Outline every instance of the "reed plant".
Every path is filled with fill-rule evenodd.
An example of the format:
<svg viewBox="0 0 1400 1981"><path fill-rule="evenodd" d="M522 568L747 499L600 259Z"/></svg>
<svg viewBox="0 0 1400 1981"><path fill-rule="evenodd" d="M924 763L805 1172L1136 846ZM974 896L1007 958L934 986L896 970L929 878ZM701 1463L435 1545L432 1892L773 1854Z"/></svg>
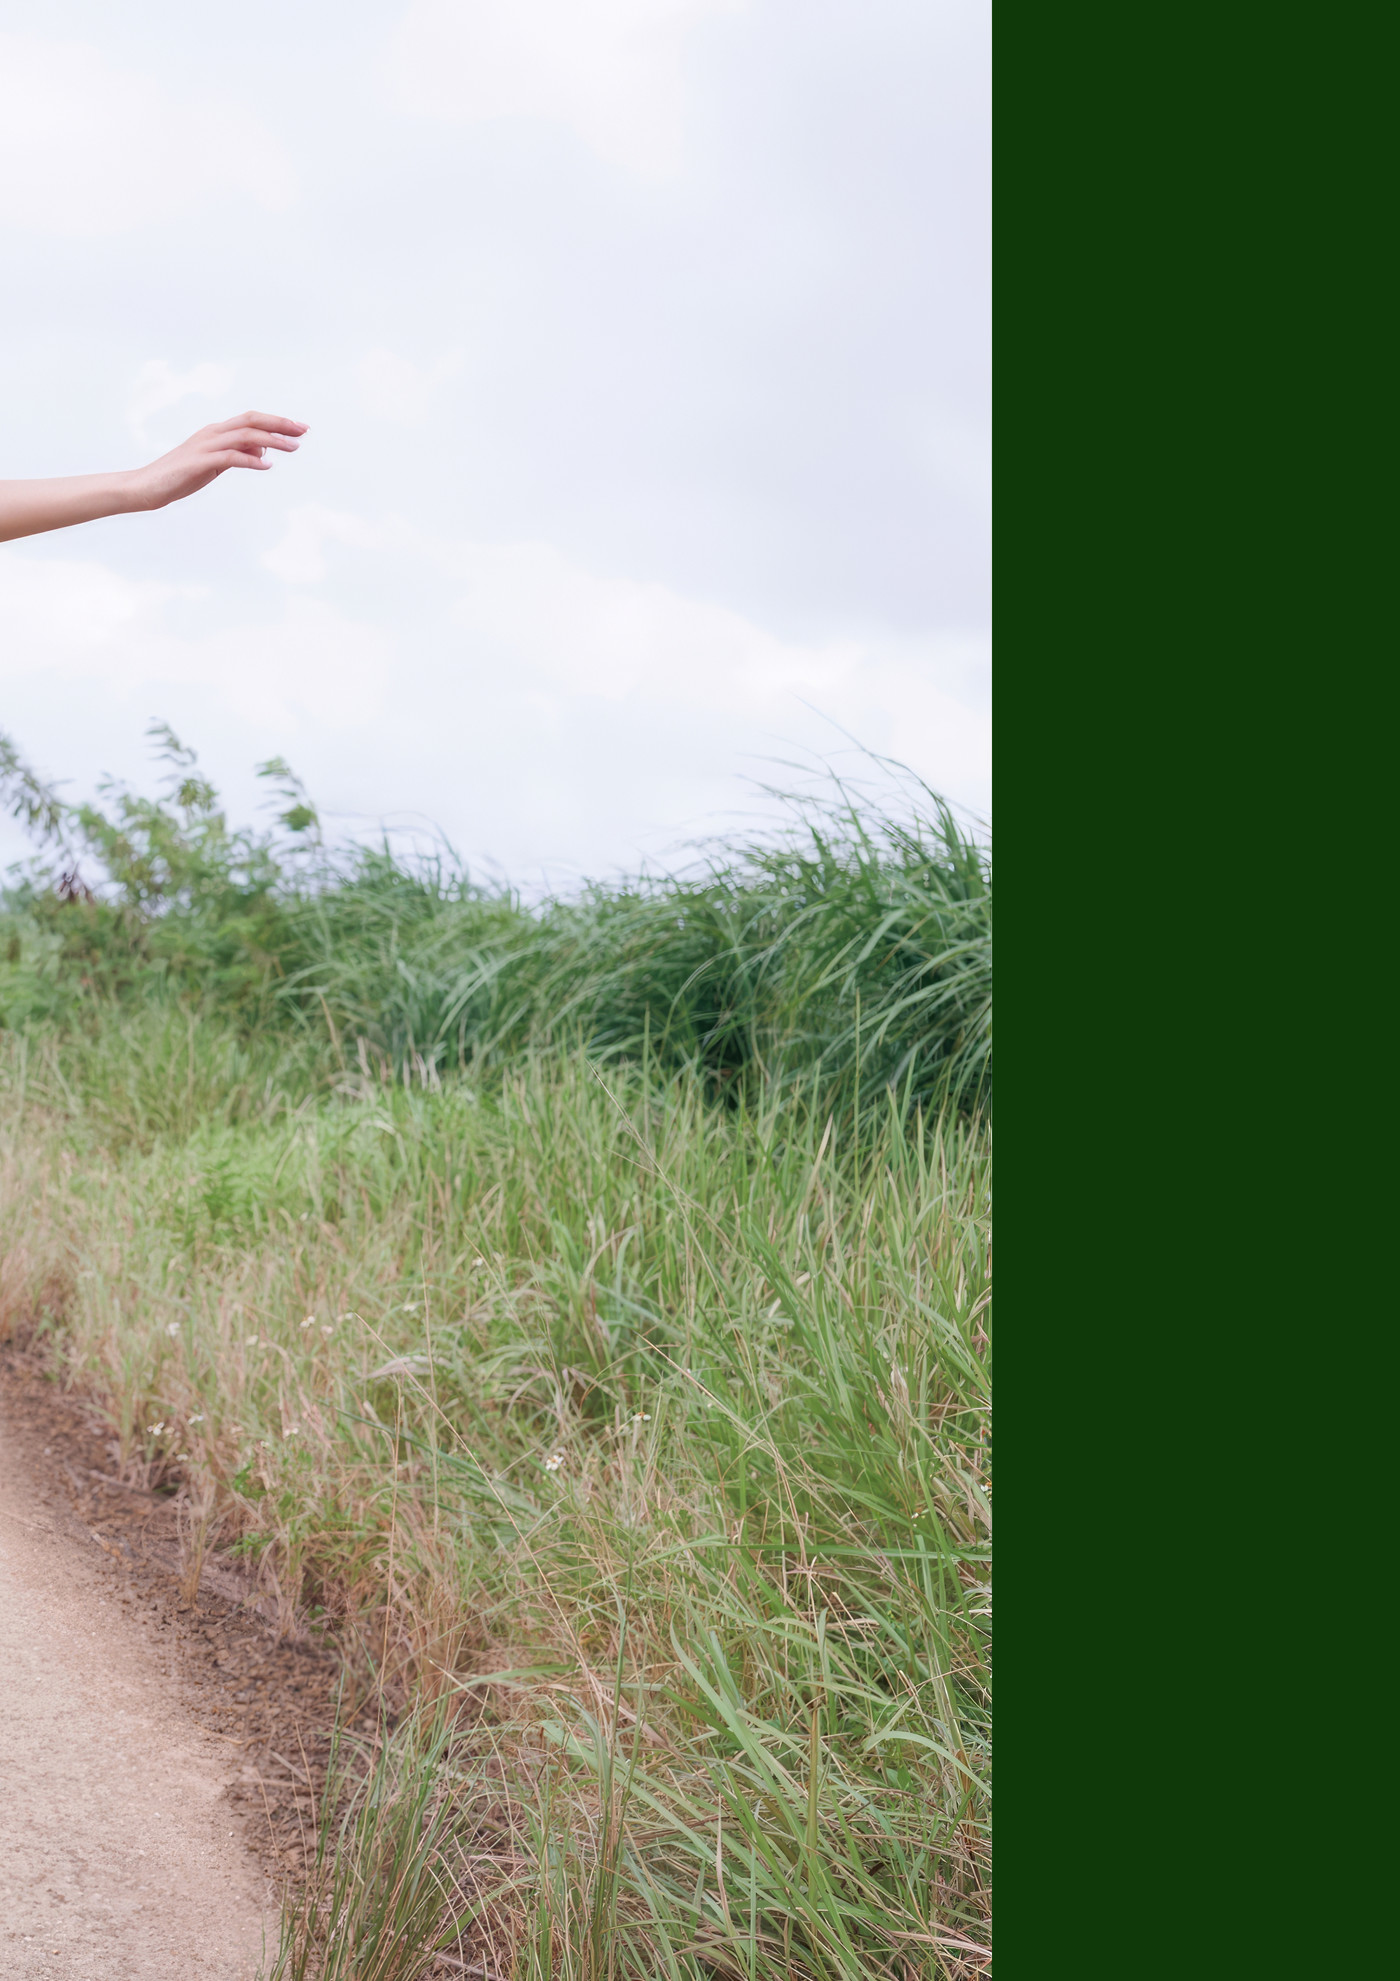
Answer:
<svg viewBox="0 0 1400 1981"><path fill-rule="evenodd" d="M720 1099L771 1087L815 1110L844 1112L892 1086L909 1105L986 1107L990 1092L990 887L986 854L930 792L921 790L906 816L864 810L838 793L800 807L787 830L747 844L731 842L676 872L591 886L572 899L543 902L528 913L511 897L478 889L437 862L409 871L385 853L367 853L303 900L295 920L302 959L281 984L278 996L317 1025L327 1015L398 1064L415 1059L441 1071L511 1054L532 1043L582 1043L594 1056L632 1057L645 1048L666 1066L697 1068Z"/></svg>
<svg viewBox="0 0 1400 1981"><path fill-rule="evenodd" d="M571 896L527 904L507 886L484 886L450 858L404 859L387 847L326 848L313 809L283 763L263 766L289 801L278 828L262 833L233 828L187 747L161 728L157 738L169 772L163 796L112 788L105 804L60 813L60 846L0 903L0 1025L90 1028L107 1008L163 1003L235 1020L249 1040L279 1038L328 1070L347 1043L395 1069L442 1074L508 1060L532 1046L584 1046L595 1058L632 1059L644 1051L665 1067L699 1071L713 1098L759 1105L764 1092L821 1115L883 1108L882 1089L895 1091L904 1109L988 1111L991 1073L991 895L989 851L928 788L905 776L878 800L835 781L790 803L785 827L697 849L672 870L588 884Z"/></svg>

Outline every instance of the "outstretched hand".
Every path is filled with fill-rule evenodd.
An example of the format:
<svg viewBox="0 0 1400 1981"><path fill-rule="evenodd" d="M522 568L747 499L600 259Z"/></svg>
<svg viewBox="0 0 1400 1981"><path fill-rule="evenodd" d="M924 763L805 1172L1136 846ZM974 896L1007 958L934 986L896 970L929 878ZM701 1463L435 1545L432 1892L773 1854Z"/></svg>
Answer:
<svg viewBox="0 0 1400 1981"><path fill-rule="evenodd" d="M229 468L269 469L268 451L296 452L307 425L280 416L251 411L200 430L167 454L143 468L107 474L0 482L0 543L113 515L162 508L203 488Z"/></svg>
<svg viewBox="0 0 1400 1981"><path fill-rule="evenodd" d="M272 464L265 456L267 450L296 451L307 425L278 416L252 411L199 430L177 447L133 475L133 484L140 494L140 508L157 509L200 490L228 468L267 470Z"/></svg>

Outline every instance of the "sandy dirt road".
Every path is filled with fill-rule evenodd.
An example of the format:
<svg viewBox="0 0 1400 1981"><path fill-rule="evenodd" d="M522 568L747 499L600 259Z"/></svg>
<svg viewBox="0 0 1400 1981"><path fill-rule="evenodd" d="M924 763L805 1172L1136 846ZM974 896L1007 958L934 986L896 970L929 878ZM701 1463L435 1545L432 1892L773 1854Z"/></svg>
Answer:
<svg viewBox="0 0 1400 1981"><path fill-rule="evenodd" d="M224 1794L233 1767L228 1752L186 1712L172 1658L117 1602L74 1518L36 1491L23 1451L0 1410L0 1977L63 1981L253 1981L276 1942L277 1916L270 1887L238 1836Z"/></svg>

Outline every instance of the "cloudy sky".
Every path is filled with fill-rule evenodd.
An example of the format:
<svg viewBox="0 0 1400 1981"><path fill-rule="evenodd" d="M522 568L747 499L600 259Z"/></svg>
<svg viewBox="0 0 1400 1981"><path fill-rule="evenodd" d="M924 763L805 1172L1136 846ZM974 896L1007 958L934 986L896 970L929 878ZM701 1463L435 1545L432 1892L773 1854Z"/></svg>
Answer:
<svg viewBox="0 0 1400 1981"><path fill-rule="evenodd" d="M905 761L963 806L989 811L989 6L982 0L248 0L218 10L165 0L0 0L0 476L135 466L206 422L252 406L309 421L304 447L265 475L230 474L182 506L0 547L0 724L42 770L86 794L102 772L150 781L146 722L160 716L188 738L243 820L262 802L251 766L275 752L291 758L340 832L438 825L464 854L527 881L623 865L756 809L749 784L784 756L844 757L845 733ZM0 860L24 850L6 826Z"/></svg>

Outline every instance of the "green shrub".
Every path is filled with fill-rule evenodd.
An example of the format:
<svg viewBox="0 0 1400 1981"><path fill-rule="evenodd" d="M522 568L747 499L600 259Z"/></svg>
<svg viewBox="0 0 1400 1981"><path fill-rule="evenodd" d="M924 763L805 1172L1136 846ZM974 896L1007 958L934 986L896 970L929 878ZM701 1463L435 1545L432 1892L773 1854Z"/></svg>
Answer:
<svg viewBox="0 0 1400 1981"><path fill-rule="evenodd" d="M110 786L106 805L63 812L64 850L6 895L0 969L0 1023L81 1025L98 1005L166 999L231 1016L249 1032L295 1036L343 1063L358 1053L390 1074L431 1079L547 1044L699 1071L713 1095L754 1105L773 1092L825 1114L854 1115L892 1090L904 1114L951 1100L966 1111L990 1105L990 856L927 787L905 783L905 809L893 814L836 786L817 801L793 802L786 830L712 850L688 870L587 885L574 897L527 905L507 887L484 887L442 859L407 863L386 847L326 851L313 808L283 762L262 766L289 801L274 832L233 830L189 751L163 727L155 733L172 774L162 799Z"/></svg>

